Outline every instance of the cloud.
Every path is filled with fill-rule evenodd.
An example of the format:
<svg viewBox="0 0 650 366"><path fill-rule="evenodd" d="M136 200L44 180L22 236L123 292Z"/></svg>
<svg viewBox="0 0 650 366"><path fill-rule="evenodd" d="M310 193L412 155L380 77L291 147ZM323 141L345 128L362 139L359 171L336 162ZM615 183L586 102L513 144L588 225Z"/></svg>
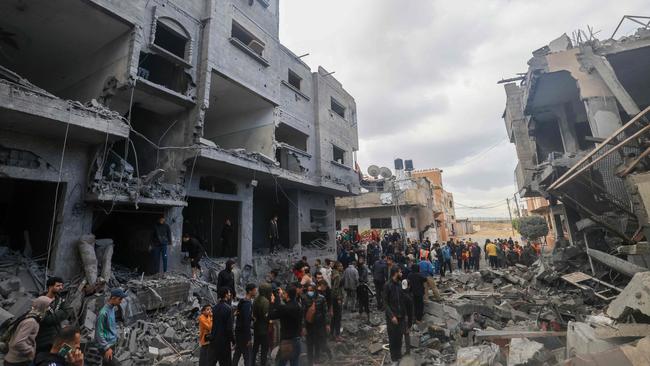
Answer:
<svg viewBox="0 0 650 366"><path fill-rule="evenodd" d="M505 105L505 93L497 81L525 71L532 52L562 34L593 26L602 38L608 38L623 14L650 14L650 4L645 0L608 1L604 0L542 1L486 0L435 1L347 0L281 0L281 42L299 54L310 52L304 60L314 68L319 65L336 72L335 76L356 99L360 142L359 163L364 168L371 164L391 166L395 157L413 159L416 169L443 168L446 189L454 193L458 202L476 206L511 197L516 190L513 177L516 160L514 146L507 141L502 115ZM482 211L458 209L464 214L474 216L507 215L504 206L496 209Z"/></svg>

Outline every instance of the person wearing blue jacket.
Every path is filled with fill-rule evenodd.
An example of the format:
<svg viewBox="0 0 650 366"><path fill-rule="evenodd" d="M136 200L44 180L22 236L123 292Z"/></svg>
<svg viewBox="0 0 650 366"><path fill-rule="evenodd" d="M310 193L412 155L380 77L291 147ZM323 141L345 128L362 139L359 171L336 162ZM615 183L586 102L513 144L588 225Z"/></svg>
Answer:
<svg viewBox="0 0 650 366"><path fill-rule="evenodd" d="M103 365L108 366L114 366L120 364L114 356L116 344L118 343L118 333L115 312L116 308L120 305L123 299L127 297L127 294L121 289L117 288L112 290L108 301L100 311L96 321L95 334L95 340L100 350L103 354Z"/></svg>
<svg viewBox="0 0 650 366"><path fill-rule="evenodd" d="M444 276L447 268L451 273L452 271L451 263L452 257L451 249L449 245L445 244L441 249L442 257L440 272L442 278Z"/></svg>

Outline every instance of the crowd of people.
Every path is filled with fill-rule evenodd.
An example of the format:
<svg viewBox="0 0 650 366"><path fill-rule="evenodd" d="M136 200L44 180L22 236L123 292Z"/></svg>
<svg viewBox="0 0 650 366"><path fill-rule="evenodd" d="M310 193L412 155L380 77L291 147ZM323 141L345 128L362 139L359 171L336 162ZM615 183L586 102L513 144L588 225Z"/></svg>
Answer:
<svg viewBox="0 0 650 366"><path fill-rule="evenodd" d="M385 314L391 359L395 363L401 359L403 346L410 352L409 331L413 324L423 319L425 298L435 301L441 301L435 278L444 278L449 272L480 271L482 259L487 260L492 269L527 261L527 257L539 256L539 245L522 246L511 239L486 240L482 247L471 239L443 242L405 240L397 232L375 235L362 242L357 233L345 233L337 237L337 258L317 259L311 265L305 256L292 266L291 273L282 273L273 268L261 283L245 284L243 297L237 298L234 260L228 260L216 280L218 300L216 304L204 304L198 317L199 365L237 365L242 358L245 366L260 365L267 366L272 348L278 347L275 363L279 365L299 365L303 342L306 346L308 366L333 359L330 342L342 342L341 321L343 312L358 313L361 321L371 322L371 300L375 300L374 308ZM72 312L59 295L63 288L63 280L55 277L47 280L47 292L34 300L31 311L12 323L5 362L6 366L83 365L79 329L64 323L71 318ZM127 295L122 289L113 289L107 301L97 316L94 341L104 358L104 365L120 365L115 356L119 336L116 320L116 310ZM198 275L198 261L192 261L193 275ZM184 236L184 243L192 247L189 236Z"/></svg>

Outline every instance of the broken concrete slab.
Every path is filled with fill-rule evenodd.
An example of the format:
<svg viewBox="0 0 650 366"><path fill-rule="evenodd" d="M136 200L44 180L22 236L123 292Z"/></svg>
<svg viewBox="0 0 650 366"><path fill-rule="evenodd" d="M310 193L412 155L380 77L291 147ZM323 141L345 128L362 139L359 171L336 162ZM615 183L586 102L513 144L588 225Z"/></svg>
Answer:
<svg viewBox="0 0 650 366"><path fill-rule="evenodd" d="M616 348L620 345L627 342L614 339L600 339L596 336L594 327L587 323L579 322L569 322L566 335L567 339L566 348L567 358L575 357L575 356L601 352Z"/></svg>
<svg viewBox="0 0 650 366"><path fill-rule="evenodd" d="M602 339L618 338L635 337L639 338L644 337L650 334L650 324L618 324L616 325L604 326L600 326L595 329L595 334L597 338Z"/></svg>
<svg viewBox="0 0 650 366"><path fill-rule="evenodd" d="M491 343L489 344L470 347L459 348L456 355L456 366L491 366L496 364L500 349L498 345Z"/></svg>
<svg viewBox="0 0 650 366"><path fill-rule="evenodd" d="M510 343L508 359L507 365L510 366L526 365L531 363L536 356L543 351L545 345L525 338L513 338Z"/></svg>
<svg viewBox="0 0 650 366"><path fill-rule="evenodd" d="M650 272L642 272L636 274L628 284L618 296L618 297L611 302L606 312L608 316L616 319L620 319L624 317L628 314L641 314L645 316L650 316Z"/></svg>
<svg viewBox="0 0 650 366"><path fill-rule="evenodd" d="M17 277L11 277L13 278L6 279L1 282L0 283L0 293L3 297L8 298L11 293L19 291L21 287L21 280Z"/></svg>

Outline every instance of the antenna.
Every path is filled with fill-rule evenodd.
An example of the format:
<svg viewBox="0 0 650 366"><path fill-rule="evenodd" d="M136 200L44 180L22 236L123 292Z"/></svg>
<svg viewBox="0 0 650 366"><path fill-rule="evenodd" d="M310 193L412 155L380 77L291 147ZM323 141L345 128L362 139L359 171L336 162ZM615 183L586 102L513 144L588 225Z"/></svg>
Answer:
<svg viewBox="0 0 650 366"><path fill-rule="evenodd" d="M382 177L386 179L391 178L393 174L392 173L390 169L386 167L382 167L381 169L380 167L380 173L379 173Z"/></svg>
<svg viewBox="0 0 650 366"><path fill-rule="evenodd" d="M375 178L377 178L380 174L380 169L379 167L375 165L372 165L368 167L367 171L369 175Z"/></svg>

